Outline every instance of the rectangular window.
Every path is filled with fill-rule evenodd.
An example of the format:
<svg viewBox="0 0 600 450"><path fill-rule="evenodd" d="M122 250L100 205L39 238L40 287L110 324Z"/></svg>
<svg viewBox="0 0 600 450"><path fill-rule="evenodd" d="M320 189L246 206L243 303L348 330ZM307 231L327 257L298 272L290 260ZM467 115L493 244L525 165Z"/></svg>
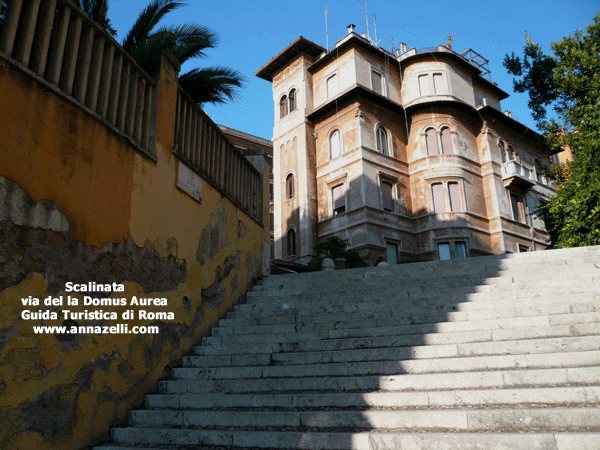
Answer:
<svg viewBox="0 0 600 450"><path fill-rule="evenodd" d="M448 187L450 202L450 211L460 211L461 209L460 195L459 192L458 183L452 182L448 183Z"/></svg>
<svg viewBox="0 0 600 450"><path fill-rule="evenodd" d="M451 259L450 248L450 244L448 243L439 243L438 246L439 259L442 260L449 260Z"/></svg>
<svg viewBox="0 0 600 450"><path fill-rule="evenodd" d="M455 248L456 258L459 259L465 258L467 257L466 250L466 243L461 241L457 241L459 242L455 242Z"/></svg>
<svg viewBox="0 0 600 450"><path fill-rule="evenodd" d="M432 185L432 194L433 200L434 212L439 213L446 212L444 194L443 189L443 185L440 183Z"/></svg>
<svg viewBox="0 0 600 450"><path fill-rule="evenodd" d="M384 95L383 94L382 81L382 76L378 73L372 70L371 75L372 88L376 93Z"/></svg>
<svg viewBox="0 0 600 450"><path fill-rule="evenodd" d="M435 73L434 75L433 73L434 88L435 94L440 95L447 94L447 90L444 83L443 76L441 73Z"/></svg>
<svg viewBox="0 0 600 450"><path fill-rule="evenodd" d="M333 212L334 216L341 214L345 212L345 184L340 185L336 186L332 189L332 196Z"/></svg>
<svg viewBox="0 0 600 450"><path fill-rule="evenodd" d="M339 91L339 77L335 74L333 75L327 79L327 94L328 98L331 98L336 95Z"/></svg>
<svg viewBox="0 0 600 450"><path fill-rule="evenodd" d="M393 264L397 264L398 262L398 246L396 243L392 243L386 242L386 255L388 264L392 265Z"/></svg>
<svg viewBox="0 0 600 450"><path fill-rule="evenodd" d="M525 223L524 207L523 196L512 192L510 192L511 204L513 216L513 219L521 223Z"/></svg>
<svg viewBox="0 0 600 450"><path fill-rule="evenodd" d="M420 91L420 96L426 96L430 95L429 80L429 76L427 75L420 75L418 78L419 89Z"/></svg>
<svg viewBox="0 0 600 450"><path fill-rule="evenodd" d="M521 244L518 245L519 252L529 252L530 250L530 248L528 246Z"/></svg>
<svg viewBox="0 0 600 450"><path fill-rule="evenodd" d="M391 212L393 211L393 184L386 182L381 182L382 204L383 210Z"/></svg>

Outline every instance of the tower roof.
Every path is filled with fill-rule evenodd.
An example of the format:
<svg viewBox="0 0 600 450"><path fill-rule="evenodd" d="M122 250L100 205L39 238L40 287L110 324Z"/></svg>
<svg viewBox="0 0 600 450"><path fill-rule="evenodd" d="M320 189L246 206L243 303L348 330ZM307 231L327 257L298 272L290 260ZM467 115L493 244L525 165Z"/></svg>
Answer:
<svg viewBox="0 0 600 450"><path fill-rule="evenodd" d="M257 71L255 75L268 81L272 81L274 76L277 72L300 54L305 53L315 58L325 51L325 49L301 36L289 45L269 62Z"/></svg>

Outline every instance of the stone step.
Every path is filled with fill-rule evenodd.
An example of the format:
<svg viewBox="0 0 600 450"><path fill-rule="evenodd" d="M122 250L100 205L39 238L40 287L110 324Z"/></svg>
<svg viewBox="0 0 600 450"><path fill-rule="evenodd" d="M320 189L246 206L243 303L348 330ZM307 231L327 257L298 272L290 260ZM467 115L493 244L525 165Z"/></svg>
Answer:
<svg viewBox="0 0 600 450"><path fill-rule="evenodd" d="M563 296L553 297L539 297L509 301L500 300L472 305L468 302L442 303L437 304L433 303L412 304L411 302L383 305L378 308L371 303L352 303L331 307L327 305L318 306L298 307L292 307L288 304L282 304L279 309L274 308L264 309L251 309L235 312L234 319L247 319L249 326L253 326L252 322L263 317L287 317L294 324L327 322L332 323L356 320L364 320L377 319L376 323L371 322L375 326L389 326L393 320L397 324L405 324L455 321L480 320L546 314L576 312L587 312L595 310L600 300L600 294L581 294L573 298L571 302L567 302ZM224 322L225 326L221 328L226 328L228 322ZM331 316L331 320L326 319Z"/></svg>
<svg viewBox="0 0 600 450"><path fill-rule="evenodd" d="M159 388L162 393L236 393L319 392L353 392L421 390L428 391L450 389L471 389L562 386L567 385L600 385L600 367L595 366L535 369L527 368L478 371L458 373L422 373L418 374L343 376L333 377L257 378L219 380L203 379L173 379L159 382ZM545 360L554 360L555 355L551 359L546 355Z"/></svg>
<svg viewBox="0 0 600 450"><path fill-rule="evenodd" d="M286 411L284 415L279 411L254 410L250 411L229 410L225 411L173 410L169 409L157 410L139 410L130 412L130 425L137 427L150 427L154 428L173 427L193 429L204 428L247 428L251 427L272 428L284 427L323 430L327 429L364 431L369 430L404 430L435 431L441 429L447 429L455 431L484 431L488 429L500 429L504 431L521 431L531 428L542 430L561 428L600 429L600 409L593 407L557 407L552 409L530 408L470 409L434 409L342 411L322 410L300 411Z"/></svg>
<svg viewBox="0 0 600 450"><path fill-rule="evenodd" d="M149 428L127 428L113 430L113 440L125 445L140 444L145 445L160 444L167 442L177 446L220 445L229 448L252 448L275 449L289 448L300 449L339 450L343 449L356 450L421 450L425 449L448 450L490 449L501 450L526 449L531 450L597 450L600 442L600 433L589 432L573 433L546 432L522 433L507 432L503 433L465 432L455 431L451 433L421 433L362 431L364 432L342 432L292 431L212 430ZM97 449L107 450L106 446Z"/></svg>
<svg viewBox="0 0 600 450"><path fill-rule="evenodd" d="M317 283L309 286L285 286L277 289L255 290L248 292L247 297L249 303L264 300L269 301L275 301L287 296L304 298L308 299L341 298L347 295L351 296L364 295L380 295L388 293L401 293L406 296L423 292L430 293L442 292L456 294L475 292L487 292L502 291L510 288L519 291L534 291L555 288L560 289L577 287L579 285L594 285L600 278L600 270L594 269L593 274L583 274L576 267L572 273L553 278L551 273L535 279L520 280L513 277L501 277L474 281L470 279L458 278L452 282L436 280L424 280L420 282L413 280L387 282L383 280L374 280L370 283L358 282L351 283L341 280L337 283L321 284Z"/></svg>
<svg viewBox="0 0 600 450"><path fill-rule="evenodd" d="M395 321L385 319L383 320L367 320L360 323L372 323L372 328L351 328L331 329L323 328L315 330L304 330L275 333L223 335L212 336L203 338L203 343L208 346L233 346L243 344L279 344L336 339L368 337L382 337L404 339L403 345L414 345L452 343L479 342L490 339L495 326L500 326L505 322L492 320L479 325L466 326L466 330L454 331L445 331L426 333L418 332L410 334L411 338L403 338L404 333L414 331L408 326L385 326ZM597 323L600 318L600 312L554 316L531 316L523 318L514 318L515 326L530 326L575 325L585 323ZM429 318L412 317L398 323L410 325L426 323ZM438 323L433 320L428 323ZM484 328L487 324L491 328ZM423 332L427 327L422 327ZM595 328L591 324L590 329Z"/></svg>
<svg viewBox="0 0 600 450"><path fill-rule="evenodd" d="M184 367L214 367L301 364L313 364L331 362L350 362L374 360L421 359L429 359L492 354L517 354L529 349L541 353L542 349L564 351L563 345L576 345L586 341L588 345L593 346L593 340L600 332L600 323L550 327L525 327L519 330L505 329L491 331L491 338L486 339L490 334L472 334L471 342L451 343L452 339L457 340L453 333L420 335L410 335L319 341L308 341L280 345L275 352L273 347L245 348L224 349L222 353L238 350L241 354L232 354L204 355L201 346L196 352L202 354L184 357ZM575 338L570 344L564 340L568 338Z"/></svg>
<svg viewBox="0 0 600 450"><path fill-rule="evenodd" d="M345 306L343 311L337 312L316 312L310 315L299 315L299 308L283 308L268 315L261 311L243 311L231 312L226 319L222 319L217 329L232 327L250 327L266 325L296 324L301 326L305 324L324 323L336 324L346 321L356 322L368 319L380 319L375 325L384 326L390 326L385 321L395 320L395 325L414 322L414 317L431 318L430 322L445 322L451 320L455 322L464 322L469 320L469 316L477 316L471 320L492 320L492 317L483 318L482 314L493 315L493 318L527 317L537 315L553 315L573 313L585 313L599 310L600 300L595 300L589 295L581 295L575 300L566 303L563 297L554 301L548 298L544 301L521 301L517 306L506 304L496 303L494 308L486 308L458 311L451 308L462 308L462 302L448 305L440 304L424 304L419 311L414 312L405 307L392 307L384 310L385 304L380 304L379 308L362 309L366 303L357 303L350 307ZM494 306L493 302L486 306Z"/></svg>
<svg viewBox="0 0 600 450"><path fill-rule="evenodd" d="M394 408L398 409L436 407L458 408L517 405L541 406L600 405L600 386L560 387L507 389L445 390L437 391L344 393L278 394L158 394L146 395L145 407L160 409L202 409L225 408L279 408L283 409L338 408Z"/></svg>
<svg viewBox="0 0 600 450"><path fill-rule="evenodd" d="M600 270L593 267L582 270L580 267L574 267L565 272L561 272L561 277L556 277L554 272L530 274L519 272L508 275L503 274L495 277L481 277L472 274L460 275L450 278L429 279L425 278L420 280L412 278L402 279L391 279L387 278L365 280L359 279L342 279L335 281L324 279L316 279L310 284L291 284L287 283L278 286L264 287L248 292L247 297L251 299L258 298L280 297L290 295L296 295L317 296L325 291L330 295L334 292L338 295L352 294L357 291L378 293L382 291L391 290L413 291L426 289L431 290L443 289L448 290L471 287L485 291L487 287L497 290L511 286L522 288L537 288L547 286L570 286L582 283L588 283L600 280Z"/></svg>
<svg viewBox="0 0 600 450"><path fill-rule="evenodd" d="M465 432L443 433L437 432L425 433L371 432L321 432L251 431L221 432L198 431L192 435L188 430L178 430L181 437L187 435L186 441L190 443L176 448L180 450L201 450L210 450L209 442L215 443L215 450L232 450L249 448L269 450L276 450L285 448L331 450L448 450L513 450L517 449L538 450L596 450L600 448L600 432L551 432L515 433ZM117 445L104 445L95 447L95 450L155 450L163 447L160 443L156 446L138 445L134 447ZM157 430L164 437L168 437L165 430ZM219 436L225 440L219 441ZM226 442L224 445L216 442Z"/></svg>
<svg viewBox="0 0 600 450"><path fill-rule="evenodd" d="M595 251L577 258L564 258L556 260L549 260L547 256L534 256L519 260L514 258L500 259L496 256L489 258L485 257L471 258L461 261L456 260L451 262L441 261L418 263L363 269L351 269L342 271L309 273L289 275L281 275L268 278L258 289L277 288L283 284L287 286L308 286L319 283L326 285L328 279L332 284L342 280L351 284L354 280L366 282L372 279L384 278L398 279L409 278L415 280L429 279L433 277L454 277L462 275L490 278L501 276L513 276L525 280L528 274L537 275L561 273L572 271L575 267L580 273L582 269L590 273L594 273L595 264L600 262L600 252L597 248ZM535 264L542 259L544 264Z"/></svg>
<svg viewBox="0 0 600 450"><path fill-rule="evenodd" d="M535 311L541 311L544 307L548 312L537 315L506 319L491 319L476 321L463 320L448 322L443 315L452 313L456 319L456 311L468 312L478 311L489 311L501 309L499 304L494 308L494 302L473 304L467 302L454 305L405 305L398 307L383 304L378 310L345 312L302 316L296 315L269 316L266 318L275 323L262 324L261 315L252 313L245 317L241 315L231 319L224 319L212 332L212 336L222 336L287 333L360 328L379 328L409 323L408 327L430 329L435 326L427 323L427 318L431 318L436 326L434 331L459 331L479 329L512 328L524 326L544 326L550 324L550 316L559 313L570 313L575 304L578 310L600 312L600 302L589 298L588 302L582 302L571 305L564 302L528 302L524 304L539 303L540 308ZM431 311L429 315L423 314L423 309ZM414 325L415 321L419 323L426 322L422 325ZM442 330L441 322L446 324ZM384 306L391 306L389 310ZM422 320L414 320L418 317Z"/></svg>
<svg viewBox="0 0 600 450"><path fill-rule="evenodd" d="M325 295L321 298L312 298L305 296L286 296L275 299L263 299L263 301L238 304L234 308L234 313L243 313L252 312L264 314L290 314L303 316L328 312L381 311L383 307L387 310L398 308L425 308L429 305L441 306L447 309L457 308L468 309L483 309L502 308L512 304L543 302L551 303L571 300L576 301L600 299L600 283L564 288L547 288L529 291L512 288L496 292L481 293L467 292L420 292L414 293L398 292L375 295L350 294L345 297L329 296Z"/></svg>
<svg viewBox="0 0 600 450"><path fill-rule="evenodd" d="M539 344L535 346L515 345L516 348L493 348L485 343L471 346L463 351L471 356L413 359L402 359L403 354L392 349L381 349L377 351L358 351L351 355L346 354L320 355L322 359L338 359L343 361L313 362L304 363L294 360L284 365L233 367L193 367L195 357L186 357L185 367L172 369L172 376L177 379L214 380L282 378L291 377L340 377L370 375L385 375L429 373L458 373L468 371L511 369L520 367L535 368L585 366L600 365L600 344L596 336L589 336L566 344L564 339L558 339L545 345ZM318 359L308 354L306 359ZM492 356L488 353L492 351L496 351Z"/></svg>

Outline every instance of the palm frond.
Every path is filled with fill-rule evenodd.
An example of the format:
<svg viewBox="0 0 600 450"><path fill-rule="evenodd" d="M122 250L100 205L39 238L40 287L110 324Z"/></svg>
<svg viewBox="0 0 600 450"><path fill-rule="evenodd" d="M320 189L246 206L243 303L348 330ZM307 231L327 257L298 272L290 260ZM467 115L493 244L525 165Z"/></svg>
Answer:
<svg viewBox="0 0 600 450"><path fill-rule="evenodd" d="M127 35L123 42L123 48L130 53L140 45L147 41L149 37L158 23L165 15L179 7L184 5L184 2L177 0L152 0L139 16Z"/></svg>
<svg viewBox="0 0 600 450"><path fill-rule="evenodd" d="M112 36L116 36L116 30L112 26L108 17L108 0L76 0L76 4L83 10L83 12L100 25Z"/></svg>
<svg viewBox="0 0 600 450"><path fill-rule="evenodd" d="M245 83L243 76L238 72L232 69L221 67L208 67L200 69L194 69L180 76L179 81L180 85L190 96L193 100L201 106L204 103L212 103L214 104L223 103L229 100L233 101L237 99L239 94L238 89L243 87Z"/></svg>

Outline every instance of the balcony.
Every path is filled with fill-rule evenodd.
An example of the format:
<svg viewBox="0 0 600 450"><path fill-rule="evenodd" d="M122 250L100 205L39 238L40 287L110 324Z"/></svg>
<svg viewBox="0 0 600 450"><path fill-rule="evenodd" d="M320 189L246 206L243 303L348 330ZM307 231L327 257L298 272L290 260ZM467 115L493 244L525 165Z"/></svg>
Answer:
<svg viewBox="0 0 600 450"><path fill-rule="evenodd" d="M505 187L516 187L525 190L530 189L535 183L532 170L515 161L508 161L502 164L502 176Z"/></svg>

